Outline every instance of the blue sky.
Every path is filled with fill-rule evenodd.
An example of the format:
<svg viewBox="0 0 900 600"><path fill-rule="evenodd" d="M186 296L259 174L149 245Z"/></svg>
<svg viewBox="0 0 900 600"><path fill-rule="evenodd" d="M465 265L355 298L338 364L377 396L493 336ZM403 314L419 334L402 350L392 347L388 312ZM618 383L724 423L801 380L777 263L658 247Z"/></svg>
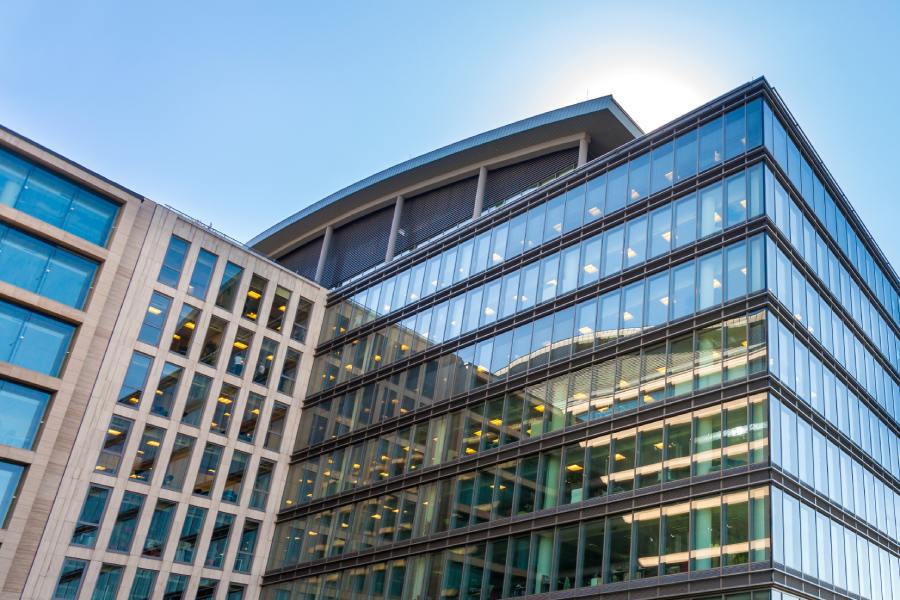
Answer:
<svg viewBox="0 0 900 600"><path fill-rule="evenodd" d="M172 205L243 241L306 205L376 171L453 141L540 112L610 92L647 131L742 83L764 74L778 90L893 264L900 259L893 151L900 137L896 98L900 92L900 3L751 2L646 2L639 5L619 2L231 2L7 2L0 4L0 123L152 199Z"/></svg>

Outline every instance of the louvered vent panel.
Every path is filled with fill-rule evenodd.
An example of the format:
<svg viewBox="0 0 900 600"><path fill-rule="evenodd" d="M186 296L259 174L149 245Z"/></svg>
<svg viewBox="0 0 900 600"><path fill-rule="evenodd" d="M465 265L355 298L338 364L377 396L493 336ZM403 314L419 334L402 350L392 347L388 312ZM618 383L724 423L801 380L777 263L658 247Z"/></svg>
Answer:
<svg viewBox="0 0 900 600"><path fill-rule="evenodd" d="M323 237L319 237L288 253L277 260L281 264L287 268L309 279L314 279L319 256L323 240Z"/></svg>
<svg viewBox="0 0 900 600"><path fill-rule="evenodd" d="M494 206L523 191L534 186L558 172L577 165L578 147L555 152L494 170L488 172L484 203L484 209Z"/></svg>
<svg viewBox="0 0 900 600"><path fill-rule="evenodd" d="M402 231L398 236L396 248L397 253L410 249L459 223L471 218L477 186L477 176L476 176L409 198L404 199L404 203L400 227Z"/></svg>
<svg viewBox="0 0 900 600"><path fill-rule="evenodd" d="M394 208L392 204L335 229L333 235L321 282L325 287L334 287L346 281L353 276L384 261Z"/></svg>

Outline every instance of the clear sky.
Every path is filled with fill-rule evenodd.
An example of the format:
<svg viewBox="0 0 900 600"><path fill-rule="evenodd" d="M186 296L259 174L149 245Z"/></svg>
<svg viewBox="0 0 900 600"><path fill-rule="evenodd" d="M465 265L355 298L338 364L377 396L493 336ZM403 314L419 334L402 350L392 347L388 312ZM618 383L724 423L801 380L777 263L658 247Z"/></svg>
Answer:
<svg viewBox="0 0 900 600"><path fill-rule="evenodd" d="M894 147L900 139L897 98L900 94L900 2L641 2L489 2L102 2L78 1L0 3L0 123L154 200L171 205L243 241L304 206L385 167L492 127L610 92L646 132L736 86L763 74L776 87L894 266L900 259L900 242Z"/></svg>

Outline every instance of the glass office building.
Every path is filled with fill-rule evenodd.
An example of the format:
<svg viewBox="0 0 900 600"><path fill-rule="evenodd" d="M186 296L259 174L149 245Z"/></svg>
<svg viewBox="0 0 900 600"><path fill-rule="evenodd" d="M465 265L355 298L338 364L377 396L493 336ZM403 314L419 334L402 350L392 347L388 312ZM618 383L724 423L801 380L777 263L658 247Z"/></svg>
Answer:
<svg viewBox="0 0 900 600"><path fill-rule="evenodd" d="M643 133L609 97L521 121L403 163L340 191L277 225L251 242L256 249L331 289L261 588L265 600L332 599L495 599L528 595L711 598L900 598L900 281L776 92L760 78L650 133Z"/></svg>

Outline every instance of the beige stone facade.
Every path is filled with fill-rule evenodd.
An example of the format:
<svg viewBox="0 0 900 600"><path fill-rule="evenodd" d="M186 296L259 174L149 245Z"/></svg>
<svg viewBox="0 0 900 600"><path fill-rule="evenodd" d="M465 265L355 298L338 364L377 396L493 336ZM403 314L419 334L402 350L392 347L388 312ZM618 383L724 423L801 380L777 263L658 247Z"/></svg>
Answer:
<svg viewBox="0 0 900 600"><path fill-rule="evenodd" d="M1 131L0 145L122 205L107 247L97 246L11 207L0 204L0 221L101 263L83 311L1 282L0 298L78 326L60 377L52 377L0 361L0 377L53 393L32 451L0 444L0 459L26 467L5 525L0 531L0 598L53 598L65 558L86 561L76 598L90 598L102 567L119 572L117 598L128 598L137 569L156 572L151 598L161 598L172 573L188 577L184 598L195 597L201 578L218 582L213 598L225 598L229 589L243 588L243 598L257 598L260 577L265 567L278 502L312 362L312 350L324 310L325 290L183 215L116 186L11 133ZM92 548L70 544L90 485L106 488L107 499ZM132 423L116 477L95 467L114 414ZM127 552L108 551L108 542L125 492L138 494L144 499L130 531L131 547ZM119 394L134 350L152 358L141 400L134 405L119 403ZM153 291L172 299L158 345L153 346L137 340ZM189 505L206 511L191 565L175 561L176 546ZM142 557L142 548L159 500L175 504L160 557ZM177 434L194 440L181 492L162 485ZM129 477L147 425L164 432L146 482ZM176 287L156 281L173 233L190 244ZM193 481L208 442L222 450L209 495L193 495ZM220 568L203 566L216 518L221 512L233 516ZM197 427L180 421L195 372L211 381ZM168 415L155 414L151 407L164 366L182 373ZM169 351L184 303L200 310L186 356ZM217 257L204 299L189 295L187 289L201 248ZM238 574L233 568L243 527L247 522L259 523L251 567ZM232 309L216 306L217 293L227 262L243 268ZM211 317L227 323L214 366L198 362ZM211 420L223 383L238 389L226 412L231 422L225 433L211 431ZM267 501L261 511L249 505L261 459L274 464ZM240 376L225 372L238 327L253 333ZM223 491L235 451L248 456L236 502L223 501ZM278 391L287 349L301 353L290 395ZM242 313L252 276L267 280L253 321ZM294 319L301 298L311 303L306 340L291 339ZM264 357L271 365L266 383L254 383L255 365L264 340L278 349ZM264 398L256 412L253 436L241 431L250 394ZM280 330L268 328L270 310L284 313ZM277 287L290 293L289 300L274 297ZM272 419L276 402L285 414Z"/></svg>

